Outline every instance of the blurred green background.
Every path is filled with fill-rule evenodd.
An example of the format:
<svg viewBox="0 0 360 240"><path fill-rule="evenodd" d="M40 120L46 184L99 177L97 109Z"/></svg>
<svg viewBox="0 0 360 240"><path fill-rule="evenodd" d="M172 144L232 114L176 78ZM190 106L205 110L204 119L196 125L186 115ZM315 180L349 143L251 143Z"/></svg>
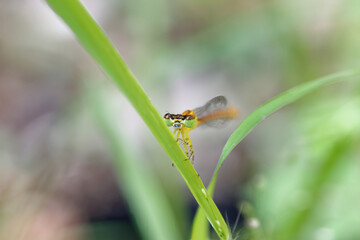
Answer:
<svg viewBox="0 0 360 240"><path fill-rule="evenodd" d="M109 142L93 113L94 103L88 99L87 86L93 87L121 139L122 148L128 151L124 156L134 160L164 192L176 222L174 229L180 233L180 239L189 239L192 220L197 205L180 176L141 119L128 102L77 42L73 35L44 2L0 0L0 239L92 239L145 239L140 220L134 218L125 189L127 178L117 178L112 163L114 156L109 149ZM225 142L236 127L249 113L274 96L294 86L340 70L358 68L360 60L360 4L357 0L275 1L191 1L187 0L177 1L103 1L85 0L84 4L110 38L161 114L168 112L180 113L187 109L198 107L217 95L225 95L231 104L240 110L241 117L222 129L199 128L190 133L195 151L195 167L206 185L211 177ZM265 120L233 151L221 169L214 199L220 210L240 239L278 239L280 232L289 239L342 240L360 239L360 149L360 84L358 80L339 83L316 92L287 107ZM240 223L235 226L236 218L241 212Z"/></svg>

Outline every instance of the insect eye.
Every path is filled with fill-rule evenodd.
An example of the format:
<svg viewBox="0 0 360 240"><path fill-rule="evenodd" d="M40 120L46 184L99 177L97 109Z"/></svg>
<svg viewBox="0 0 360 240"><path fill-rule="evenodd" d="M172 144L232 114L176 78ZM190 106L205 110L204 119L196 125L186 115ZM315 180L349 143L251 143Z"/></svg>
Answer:
<svg viewBox="0 0 360 240"><path fill-rule="evenodd" d="M165 119L170 119L171 115L170 113L166 113L163 117Z"/></svg>
<svg viewBox="0 0 360 240"><path fill-rule="evenodd" d="M187 115L185 119L186 120L193 120L195 117L192 115Z"/></svg>
<svg viewBox="0 0 360 240"><path fill-rule="evenodd" d="M167 126L170 127L173 125L173 121L169 119L164 118L164 121Z"/></svg>
<svg viewBox="0 0 360 240"><path fill-rule="evenodd" d="M187 128L191 128L195 126L196 122L196 120L194 119L186 119L184 120L184 124Z"/></svg>

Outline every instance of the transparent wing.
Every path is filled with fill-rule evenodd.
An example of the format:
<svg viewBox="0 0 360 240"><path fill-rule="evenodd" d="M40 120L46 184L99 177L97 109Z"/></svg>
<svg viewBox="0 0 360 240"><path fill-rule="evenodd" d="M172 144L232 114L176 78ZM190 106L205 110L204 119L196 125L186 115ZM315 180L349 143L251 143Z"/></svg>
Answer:
<svg viewBox="0 0 360 240"><path fill-rule="evenodd" d="M204 126L206 126L214 128L220 128L224 127L227 122L229 122L230 119L226 118L216 118L218 119L213 119L205 122L200 125L199 127Z"/></svg>
<svg viewBox="0 0 360 240"><path fill-rule="evenodd" d="M225 97L223 96L218 96L208 101L204 106L200 107L194 109L194 112L200 121L201 123L201 120L206 118L219 111L227 108L227 101ZM205 125L213 127L222 127L226 121L230 119L223 117L218 117L214 118L210 118L205 120L201 125Z"/></svg>
<svg viewBox="0 0 360 240"><path fill-rule="evenodd" d="M196 115L199 119L204 117L218 110L225 109L227 106L227 101L225 97L223 96L218 96L208 101L204 106L193 109Z"/></svg>

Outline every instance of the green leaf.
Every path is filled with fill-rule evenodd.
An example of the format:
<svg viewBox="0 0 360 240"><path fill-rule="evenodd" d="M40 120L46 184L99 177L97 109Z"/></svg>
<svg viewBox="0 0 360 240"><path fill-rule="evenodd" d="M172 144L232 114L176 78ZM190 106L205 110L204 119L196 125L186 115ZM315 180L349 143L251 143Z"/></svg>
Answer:
<svg viewBox="0 0 360 240"><path fill-rule="evenodd" d="M318 89L323 86L343 80L347 79L351 79L351 77L359 76L360 72L355 70L350 70L346 71L340 72L323 77L301 85L284 92L266 103L251 113L239 126L230 137L224 147L220 158L217 166L215 172L213 179L216 179L218 173L220 168L224 161L230 153L240 142L243 139L252 131L257 124L258 124L268 116L281 108L295 101L305 95L313 91Z"/></svg>
<svg viewBox="0 0 360 240"><path fill-rule="evenodd" d="M155 137L170 157L192 193L197 202L204 211L210 223L214 228L220 239L228 239L229 232L223 217L204 186L199 176L190 161L184 161L186 157L170 131L167 127L140 85L107 37L85 9L77 0L47 0L47 2L54 11L61 17L74 33L82 45L102 68L109 77L119 88L135 108Z"/></svg>
<svg viewBox="0 0 360 240"><path fill-rule="evenodd" d="M224 147L216 168L208 188L209 194L213 195L219 170L224 161L231 152L258 124L268 116L283 107L295 101L303 96L328 84L338 82L345 79L351 79L352 77L359 76L360 72L355 70L349 70L329 75L298 86L282 93L266 103L255 110L242 122L230 137ZM207 228L202 225L207 225L206 220L197 216L202 214L199 208L195 216L195 220L193 224L192 236L207 236L206 233L199 233L196 231L202 231ZM207 238L196 238L200 240Z"/></svg>

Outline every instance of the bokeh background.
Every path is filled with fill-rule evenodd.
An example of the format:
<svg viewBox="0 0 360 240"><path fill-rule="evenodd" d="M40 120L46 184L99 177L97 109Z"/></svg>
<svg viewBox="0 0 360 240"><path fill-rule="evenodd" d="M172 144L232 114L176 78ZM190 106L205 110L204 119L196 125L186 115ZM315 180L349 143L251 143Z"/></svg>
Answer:
<svg viewBox="0 0 360 240"><path fill-rule="evenodd" d="M123 148L130 149L130 157L148 172L164 191L177 219L177 227L183 239L189 238L192 220L197 204L169 159L146 126L119 90L109 80L77 41L65 25L43 1L0 0L0 239L77 239L143 239L128 203L122 180L117 178L112 163L114 159L107 140L93 113L93 105L87 94L88 85L95 86L104 106L110 113L111 121L123 139ZM191 132L195 153L195 167L206 185L211 177L226 140L239 123L252 111L276 95L294 86L340 70L358 68L360 60L360 3L356 0L282 0L264 1L228 0L192 1L188 0L108 1L83 0L84 4L112 41L160 113L170 112L179 113L189 108L198 107L217 95L224 95L232 105L240 110L241 116L222 129L200 128ZM232 228L235 224L237 216L241 213L240 222L234 231L246 239L276 239L276 229L286 226L287 220L299 214L297 239L331 240L336 239L360 239L360 159L359 155L360 111L360 80L342 82L322 89L281 110L264 121L232 152L221 169L214 199Z"/></svg>

